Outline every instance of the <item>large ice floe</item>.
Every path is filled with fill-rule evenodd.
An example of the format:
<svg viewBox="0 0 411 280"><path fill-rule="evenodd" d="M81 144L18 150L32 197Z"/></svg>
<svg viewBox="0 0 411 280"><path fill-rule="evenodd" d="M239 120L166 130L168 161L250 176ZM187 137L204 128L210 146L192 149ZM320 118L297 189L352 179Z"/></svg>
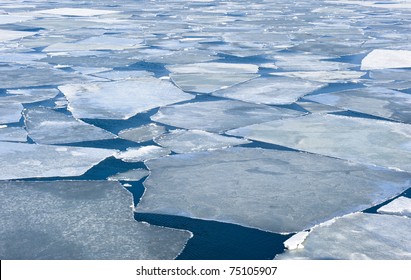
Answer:
<svg viewBox="0 0 411 280"><path fill-rule="evenodd" d="M85 84L70 84L59 87L69 101L69 109L75 118L123 119L127 119L139 113L158 107L178 102L192 99L194 96L184 92L174 86L169 82L150 77L139 78L139 79L115 81L116 82L105 82Z"/></svg>
<svg viewBox="0 0 411 280"><path fill-rule="evenodd" d="M303 247L295 250L289 250L282 254L276 256L276 259L340 259L347 260L388 259L392 260L399 259L411 259L411 238L408 233L411 226L411 218L388 215L354 213L328 222L315 227L302 243Z"/></svg>
<svg viewBox="0 0 411 280"><path fill-rule="evenodd" d="M37 143L42 144L57 144L81 142L108 139L114 139L116 136L102 129L86 123L80 120L76 120L72 116L62 113L57 112L51 109L45 108L36 108L34 109L28 109L24 111L25 125L31 139Z"/></svg>
<svg viewBox="0 0 411 280"><path fill-rule="evenodd" d="M373 205L383 202L410 187L411 176L407 173L392 171L386 169L351 163L337 159L312 154L286 151L270 150L255 148L230 148L223 150L175 155L145 162L151 173L145 183L146 191L135 211L142 213L152 213L187 216L188 217L232 223L279 233L300 231L335 217L365 209Z"/></svg>
<svg viewBox="0 0 411 280"><path fill-rule="evenodd" d="M398 169L411 172L411 126L407 124L397 123L372 119L356 118L332 115L316 115L318 114L300 117L274 121L263 123L228 131L227 134L279 145L289 147L295 149L344 159L356 162L378 165L390 168Z"/></svg>
<svg viewBox="0 0 411 280"><path fill-rule="evenodd" d="M372 51L362 60L361 65L361 69L364 70L384 69L389 68L411 68L411 51L407 50L395 50L377 49Z"/></svg>
<svg viewBox="0 0 411 280"><path fill-rule="evenodd" d="M231 100L223 100L219 101L215 101L199 102L168 106L161 108L151 119L154 121L181 128L203 130L213 132L221 132L226 130L271 120L298 116L304 114L303 112L282 108Z"/></svg>
<svg viewBox="0 0 411 280"><path fill-rule="evenodd" d="M106 158L114 155L115 150L75 147L54 146L18 143L0 142L0 180L40 177L56 177L79 176L85 173L86 171Z"/></svg>
<svg viewBox="0 0 411 280"><path fill-rule="evenodd" d="M0 196L2 203L0 210L0 217L2 224L0 231L0 259L7 259L103 259L173 259L181 252L190 236L189 232L180 231L141 224L135 221L130 207L133 203L131 195L118 182L100 181L55 181L53 182L0 182Z"/></svg>

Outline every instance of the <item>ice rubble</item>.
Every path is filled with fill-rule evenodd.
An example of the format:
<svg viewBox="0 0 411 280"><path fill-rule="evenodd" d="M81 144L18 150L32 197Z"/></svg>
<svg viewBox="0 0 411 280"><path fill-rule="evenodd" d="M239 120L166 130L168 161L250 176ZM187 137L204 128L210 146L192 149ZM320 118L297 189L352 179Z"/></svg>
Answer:
<svg viewBox="0 0 411 280"><path fill-rule="evenodd" d="M57 112L51 109L39 107L38 108L26 109L23 114L25 119L25 125L31 139L35 142L41 144L58 144L100 140L117 138L114 134L97 127L75 119L70 115Z"/></svg>
<svg viewBox="0 0 411 280"><path fill-rule="evenodd" d="M20 127L1 127L1 124L0 126L0 141L5 141L20 142L26 142L27 140L27 131Z"/></svg>
<svg viewBox="0 0 411 280"><path fill-rule="evenodd" d="M21 115L23 108L22 104L18 103L3 103L1 97L0 98L0 124L5 123L12 123L17 122L21 119L22 115Z"/></svg>
<svg viewBox="0 0 411 280"><path fill-rule="evenodd" d="M180 231L141 224L135 221L130 206L133 202L131 194L124 189L118 182L98 181L55 181L51 182L0 182L0 196L2 203L0 210L0 217L2 224L0 231L0 259L24 259L28 260L39 259L47 260L64 259L173 259L181 252L190 236L189 232Z"/></svg>
<svg viewBox="0 0 411 280"><path fill-rule="evenodd" d="M256 78L246 82L224 89L213 92L212 95L233 99L235 99L247 102L261 104L291 104L303 96L324 86L324 84L308 81L296 78L282 77L273 77L271 78Z"/></svg>
<svg viewBox="0 0 411 280"><path fill-rule="evenodd" d="M145 77L143 78L110 82L104 82L84 84L70 84L58 87L62 91L69 101L69 105L68 109L72 112L74 117L79 118L119 119L127 119L139 113L158 107L194 98L192 94L185 93L167 81L160 80L153 77Z"/></svg>
<svg viewBox="0 0 411 280"><path fill-rule="evenodd" d="M383 206L377 210L379 213L388 214L398 215L402 216L406 216L411 218L411 199L406 197L400 197L385 205Z"/></svg>
<svg viewBox="0 0 411 280"><path fill-rule="evenodd" d="M287 251L283 254L276 256L276 259L346 259L354 260L375 259L380 260L411 259L411 238L408 233L411 226L411 219L405 217L401 217L389 215L355 213L336 219L333 221L314 227L303 243L304 249L291 250Z"/></svg>
<svg viewBox="0 0 411 280"><path fill-rule="evenodd" d="M145 169L135 169L120 173L119 173L109 177L108 180L113 181L138 181L145 177L149 175L149 171Z"/></svg>
<svg viewBox="0 0 411 280"><path fill-rule="evenodd" d="M377 87L370 87L368 88L364 88L320 94L306 97L305 99L341 108L368 114L381 117L404 122L411 123L411 95L390 89Z"/></svg>
<svg viewBox="0 0 411 280"><path fill-rule="evenodd" d="M380 168L376 168L312 154L250 148L230 148L223 150L175 155L145 162L151 173L145 183L146 191L135 211L142 213L152 213L187 216L188 217L232 223L274 232L294 232L306 229L337 216L361 210L382 202L409 188L411 176L407 173L396 172Z"/></svg>
<svg viewBox="0 0 411 280"><path fill-rule="evenodd" d="M108 157L114 155L115 151L113 150L89 148L54 146L18 143L0 142L0 168L2 171L0 174L0 180L4 180L24 178L80 176L93 166Z"/></svg>
<svg viewBox="0 0 411 280"><path fill-rule="evenodd" d="M129 148L125 151L119 152L114 155L117 159L120 159L125 162L142 162L146 160L153 159L161 157L168 155L171 151L167 149L158 146L150 145L149 146L145 146L137 148Z"/></svg>
<svg viewBox="0 0 411 280"><path fill-rule="evenodd" d="M152 123L150 123L150 124L134 128L126 129L119 132L118 135L120 138L132 141L139 143L147 141L153 140L153 138L157 137L164 133L166 131L165 127Z"/></svg>
<svg viewBox="0 0 411 280"><path fill-rule="evenodd" d="M168 134L164 134L154 139L156 143L177 153L185 153L202 151L207 150L212 150L250 143L250 141L244 139L240 139L232 137L228 137L220 135L199 130L171 130Z"/></svg>
<svg viewBox="0 0 411 280"><path fill-rule="evenodd" d="M221 132L226 130L271 120L298 116L305 113L283 108L266 106L267 105L254 104L231 100L216 101L198 102L162 107L151 119L154 121L181 128L203 130L211 132Z"/></svg>
<svg viewBox="0 0 411 280"><path fill-rule="evenodd" d="M317 114L289 119L279 120L263 123L228 131L227 134L284 146L300 150L363 163L379 165L385 167L399 169L410 172L411 170L411 125L371 119L355 118L331 115L320 115Z"/></svg>
<svg viewBox="0 0 411 280"><path fill-rule="evenodd" d="M362 60L361 65L361 69L364 70L384 69L389 68L411 68L411 51L403 50L395 50L377 49L372 51Z"/></svg>

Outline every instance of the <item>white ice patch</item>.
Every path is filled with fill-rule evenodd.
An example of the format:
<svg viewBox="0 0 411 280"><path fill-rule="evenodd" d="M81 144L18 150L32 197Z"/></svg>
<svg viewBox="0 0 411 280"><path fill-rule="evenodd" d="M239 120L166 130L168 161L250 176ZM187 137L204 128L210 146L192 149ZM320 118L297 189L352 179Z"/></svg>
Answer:
<svg viewBox="0 0 411 280"><path fill-rule="evenodd" d="M41 108L33 108L24 110L25 125L31 139L35 142L41 144L58 144L100 140L117 138L116 136L107 131L79 120L74 119L72 116L49 109L39 107Z"/></svg>
<svg viewBox="0 0 411 280"><path fill-rule="evenodd" d="M384 69L389 68L411 68L411 51L405 50L393 50L377 49L372 51L362 60L361 65L361 69L364 70Z"/></svg>
<svg viewBox="0 0 411 280"><path fill-rule="evenodd" d="M235 99L247 102L259 104L291 104L303 96L324 86L324 84L308 81L296 78L282 77L273 77L271 78L256 78L246 82L224 89L213 92L212 95L233 99Z"/></svg>
<svg viewBox="0 0 411 280"><path fill-rule="evenodd" d="M324 224L313 228L303 243L304 248L299 250L290 250L280 255L275 256L277 260L296 259L302 259L363 260L406 260L411 258L411 238L409 234L409 230L411 226L411 219L404 217L386 215L355 213L336 219L332 224Z"/></svg>
<svg viewBox="0 0 411 280"><path fill-rule="evenodd" d="M108 180L113 181L138 181L145 177L149 175L149 171L145 169L135 169L120 173L119 173L109 177Z"/></svg>
<svg viewBox="0 0 411 280"><path fill-rule="evenodd" d="M113 260L120 259L132 260L141 259L174 259L183 249L191 234L187 232L146 225L135 221L130 206L133 202L132 195L117 182L99 181L53 181L51 182L0 182L0 197L2 204L0 211L0 218L2 222L0 229L0 259L16 259L32 260L36 259L51 260L57 259L70 260L80 259L84 260L97 259Z"/></svg>
<svg viewBox="0 0 411 280"><path fill-rule="evenodd" d="M406 197L399 197L388 204L378 209L377 212L385 214L390 214L395 215L406 216L411 218L411 199Z"/></svg>
<svg viewBox="0 0 411 280"><path fill-rule="evenodd" d="M83 174L95 165L106 158L114 155L115 150L99 149L93 148L65 147L57 148L53 146L15 143L1 142L0 145L0 176L0 180L6 180L24 178L56 177L79 176ZM65 150L60 149L65 148Z"/></svg>
<svg viewBox="0 0 411 280"><path fill-rule="evenodd" d="M118 152L118 153L114 155L117 159L120 159L125 162L142 162L146 160L153 159L161 157L168 155L171 151L158 146L154 146L153 145L149 146L145 146L138 148L128 148L126 151L122 152Z"/></svg>
<svg viewBox="0 0 411 280"><path fill-rule="evenodd" d="M185 216L194 218L232 223L274 232L296 232L308 229L317 224L341 215L363 210L379 203L383 202L409 188L411 178L409 173L396 172L381 168L375 168L312 154L249 148L229 148L222 150L174 155L145 162L151 173L145 183L146 191L136 210L138 212Z"/></svg>
<svg viewBox="0 0 411 280"><path fill-rule="evenodd" d="M330 115L317 115L312 115L288 119L273 121L241 128L227 132L227 134L238 136L260 141L284 146L304 151L330 156L357 162L378 165L390 168L395 168L410 172L411 170L411 125L386 121Z"/></svg>
<svg viewBox="0 0 411 280"><path fill-rule="evenodd" d="M119 132L118 135L120 138L139 143L147 141L153 140L153 138L157 137L164 133L166 131L165 127L157 125L153 123L150 123L150 124L134 128L126 129Z"/></svg>
<svg viewBox="0 0 411 280"><path fill-rule="evenodd" d="M139 113L158 107L194 98L192 94L185 93L167 81L160 80L152 77L147 77L131 80L124 80L113 82L106 82L86 84L73 84L61 86L59 88L67 98L69 102L69 109L76 118L122 119L127 119Z"/></svg>
<svg viewBox="0 0 411 280"><path fill-rule="evenodd" d="M305 231L301 232L299 232L294 235L290 238L285 241L284 243L284 247L289 250L293 250L300 249L304 248L304 245L302 244L309 234L309 232Z"/></svg>
<svg viewBox="0 0 411 280"><path fill-rule="evenodd" d="M220 135L199 130L173 130L169 133L163 135L153 140L158 144L173 151L177 153L185 153L219 149L239 145L250 143L250 141L244 139L240 139L232 137L228 137Z"/></svg>
<svg viewBox="0 0 411 280"><path fill-rule="evenodd" d="M221 132L226 130L245 126L256 123L260 123L275 119L294 117L304 114L304 113L288 109L257 104L246 103L241 101L223 100L219 101L199 102L167 106L160 109L157 114L151 117L152 120L158 122L178 127L189 129L205 130L211 132Z"/></svg>
<svg viewBox="0 0 411 280"><path fill-rule="evenodd" d="M81 8L57 8L53 9L49 9L38 11L34 13L43 14L55 15L68 16L88 17L93 16L106 15L111 14L118 13L118 11L108 10L93 9Z"/></svg>
<svg viewBox="0 0 411 280"><path fill-rule="evenodd" d="M5 123L12 123L17 122L21 119L22 115L21 115L23 108L22 104L18 103L2 103L2 100L0 96L0 124Z"/></svg>
<svg viewBox="0 0 411 280"><path fill-rule="evenodd" d="M337 83L354 82L358 82L360 78L366 74L365 72L355 71L302 71L300 72L275 72L270 74L277 76L284 76L298 78L317 82L326 83Z"/></svg>
<svg viewBox="0 0 411 280"><path fill-rule="evenodd" d="M397 91L384 88L371 87L369 88L364 88L342 91L320 94L306 97L306 99L325 104L372 115L399 121L411 123L411 95Z"/></svg>

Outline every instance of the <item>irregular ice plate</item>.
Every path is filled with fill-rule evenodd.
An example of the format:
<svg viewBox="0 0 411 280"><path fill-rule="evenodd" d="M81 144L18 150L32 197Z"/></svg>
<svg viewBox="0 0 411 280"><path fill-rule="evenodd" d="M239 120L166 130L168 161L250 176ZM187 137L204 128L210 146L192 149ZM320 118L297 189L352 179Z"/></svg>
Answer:
<svg viewBox="0 0 411 280"><path fill-rule="evenodd" d="M239 74L254 73L254 74L258 72L258 66L251 64L242 64L226 63L210 62L205 63L184 64L176 65L170 65L165 68L172 73L187 74L193 73L194 74L201 73L206 74L204 73L213 74L224 74L228 73L231 74L235 73Z"/></svg>
<svg viewBox="0 0 411 280"><path fill-rule="evenodd" d="M5 180L22 178L43 177L56 177L79 176L85 173L86 171L106 158L112 156L115 152L115 150L73 147L53 146L30 144L0 142L0 176L0 180Z"/></svg>
<svg viewBox="0 0 411 280"><path fill-rule="evenodd" d="M199 130L173 130L168 133L154 139L156 143L173 151L177 153L182 153L195 152L207 150L212 150L250 143L250 141L244 139L240 139L232 137L228 137L220 135Z"/></svg>
<svg viewBox="0 0 411 280"><path fill-rule="evenodd" d="M69 102L68 109L72 112L74 117L79 118L119 119L127 119L141 112L158 107L194 98L192 94L185 93L167 81L160 80L152 77L139 78L139 79L115 81L116 82L105 82L86 84L73 84L61 86L59 88L67 98Z"/></svg>
<svg viewBox="0 0 411 280"><path fill-rule="evenodd" d="M355 71L302 71L300 72L277 72L271 73L271 75L292 77L304 79L317 82L326 83L335 83L354 82L358 82L359 79L366 74L365 72Z"/></svg>
<svg viewBox="0 0 411 280"><path fill-rule="evenodd" d="M58 144L100 140L117 138L114 134L97 127L75 119L71 116L66 114L57 112L51 109L39 107L37 108L32 108L24 110L25 125L31 139L35 142L41 144Z"/></svg>
<svg viewBox="0 0 411 280"><path fill-rule="evenodd" d="M139 143L151 140L156 137L161 135L162 134L166 131L165 127L157 125L153 123L150 123L150 124L134 128L126 129L119 132L118 135L120 138L132 141Z"/></svg>
<svg viewBox="0 0 411 280"><path fill-rule="evenodd" d="M399 169L410 172L411 170L411 125L370 119L355 118L331 115L311 115L289 119L279 120L250 126L228 131L227 134L238 136L269 143L285 146L291 148L368 164L372 164Z"/></svg>
<svg viewBox="0 0 411 280"><path fill-rule="evenodd" d="M249 148L229 148L224 150L174 155L145 162L151 173L144 183L146 191L135 211L142 213L152 213L183 216L232 223L274 232L294 232L306 229L337 216L365 209L382 202L400 193L410 187L411 174L381 169L312 154Z"/></svg>
<svg viewBox="0 0 411 280"><path fill-rule="evenodd" d="M38 89L32 88L34 89L23 89L11 90L7 90L7 95L1 96L0 99L0 103L11 103L15 102L22 103L33 103L42 101L54 98L60 92L56 89Z"/></svg>
<svg viewBox="0 0 411 280"><path fill-rule="evenodd" d="M213 132L219 132L256 123L260 123L275 119L294 117L304 114L303 112L282 108L230 100L199 102L167 106L160 109L151 119L154 121L182 128L203 130Z"/></svg>
<svg viewBox="0 0 411 280"><path fill-rule="evenodd" d="M173 259L181 252L191 234L187 232L157 227L139 223L134 220L130 206L133 202L131 194L127 191L117 182L99 181L55 181L51 182L0 182L0 197L2 204L0 211L0 218L2 222L0 229L0 259L41 259L45 260L60 259L130 259Z"/></svg>
<svg viewBox="0 0 411 280"><path fill-rule="evenodd" d="M411 219L404 217L386 215L355 213L336 219L332 222L317 226L313 229L303 243L304 248L295 250L287 251L283 254L276 256L276 259L345 259L355 260L374 259L380 260L411 259L411 237L409 233L411 226Z"/></svg>
<svg viewBox="0 0 411 280"><path fill-rule="evenodd" d="M271 78L256 78L240 84L235 85L231 87L213 92L212 95L233 99L235 99L247 102L259 104L289 104L294 102L303 96L324 86L324 84L308 81L296 78L284 77L273 77Z"/></svg>
<svg viewBox="0 0 411 280"><path fill-rule="evenodd" d="M119 173L109 177L108 180L113 181L138 181L145 177L145 176L149 175L149 171L145 169L134 169L125 172Z"/></svg>
<svg viewBox="0 0 411 280"><path fill-rule="evenodd" d="M385 214L391 214L396 215L407 216L411 218L411 199L406 197L399 197L388 204L378 209L377 212Z"/></svg>
<svg viewBox="0 0 411 280"><path fill-rule="evenodd" d="M4 42L22 38L30 36L37 34L33 32L17 31L7 30L1 29L0 36L0 42Z"/></svg>
<svg viewBox="0 0 411 280"><path fill-rule="evenodd" d="M0 125L0 141L5 141L22 142L26 142L27 140L27 131L20 127L1 127Z"/></svg>
<svg viewBox="0 0 411 280"><path fill-rule="evenodd" d="M392 50L376 49L371 52L362 60L361 65L361 70L369 70L391 68L411 68L411 51L403 50Z"/></svg>
<svg viewBox="0 0 411 280"><path fill-rule="evenodd" d="M22 104L18 103L2 103L2 100L0 96L0 124L5 123L10 123L19 122L22 116L22 112L23 108Z"/></svg>
<svg viewBox="0 0 411 280"><path fill-rule="evenodd" d="M411 123L411 95L397 91L384 88L371 87L369 88L364 88L342 91L320 94L306 97L305 99L350 110L399 121Z"/></svg>

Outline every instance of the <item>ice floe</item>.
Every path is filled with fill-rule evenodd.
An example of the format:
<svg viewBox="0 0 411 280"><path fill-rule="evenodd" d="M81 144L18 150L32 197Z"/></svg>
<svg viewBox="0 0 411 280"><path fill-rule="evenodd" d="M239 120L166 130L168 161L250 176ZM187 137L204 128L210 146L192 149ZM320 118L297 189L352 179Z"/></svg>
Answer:
<svg viewBox="0 0 411 280"><path fill-rule="evenodd" d="M109 177L108 180L113 181L138 181L145 177L149 175L149 171L145 169L135 169L120 173L119 173Z"/></svg>
<svg viewBox="0 0 411 280"><path fill-rule="evenodd" d="M400 193L410 187L410 174L403 172L396 172L381 168L376 168L312 154L251 148L229 148L223 150L175 155L145 162L151 173L145 183L146 191L135 211L142 213L151 213L186 216L195 218L232 223L274 232L294 232L303 230L335 217L361 210L382 202Z"/></svg>
<svg viewBox="0 0 411 280"><path fill-rule="evenodd" d="M151 145L149 146L145 146L137 148L129 148L125 151L119 152L118 153L114 155L117 159L120 159L125 162L142 162L146 160L153 159L165 156L171 153L171 151L167 149L157 146Z"/></svg>
<svg viewBox="0 0 411 280"><path fill-rule="evenodd" d="M1 127L0 125L0 141L4 141L21 142L26 142L27 140L27 131L20 127Z"/></svg>
<svg viewBox="0 0 411 280"><path fill-rule="evenodd" d="M0 43L13 40L20 39L26 37L35 35L37 33L32 32L20 31L7 30L1 29L0 36Z"/></svg>
<svg viewBox="0 0 411 280"><path fill-rule="evenodd" d="M0 103L12 103L16 102L21 103L33 103L47 100L56 97L59 92L57 89L17 89L15 90L7 90L6 95L0 96Z"/></svg>
<svg viewBox="0 0 411 280"><path fill-rule="evenodd" d="M74 117L79 118L118 119L127 119L139 113L158 107L194 98L192 94L185 93L167 81L160 80L152 77L139 78L139 79L83 84L70 84L59 87L69 101L68 109L72 112Z"/></svg>
<svg viewBox="0 0 411 280"><path fill-rule="evenodd" d="M158 122L177 127L189 129L205 130L211 132L221 132L226 130L249 125L255 123L260 123L275 119L294 117L304 114L304 113L293 110L282 108L231 100L222 100L220 101L215 101L199 102L168 106L160 108L157 114L151 117L152 120Z"/></svg>
<svg viewBox="0 0 411 280"><path fill-rule="evenodd" d="M134 128L126 129L119 132L118 135L120 138L132 141L139 143L147 141L153 140L153 138L157 137L166 132L165 126L161 126L153 123L150 123L150 124Z"/></svg>
<svg viewBox="0 0 411 280"><path fill-rule="evenodd" d="M386 215L355 213L336 219L332 222L317 226L312 230L303 243L304 248L297 250L290 250L281 255L277 255L275 259L318 259L367 260L371 259L384 260L403 260L411 258L411 238L408 233L411 226L411 219L405 217L401 217L390 215Z"/></svg>
<svg viewBox="0 0 411 280"><path fill-rule="evenodd" d="M0 96L0 124L5 123L10 123L19 122L22 116L22 112L23 108L22 104L18 103L3 103L1 102L2 100Z"/></svg>
<svg viewBox="0 0 411 280"><path fill-rule="evenodd" d="M54 146L18 143L0 142L0 167L2 171L0 174L0 180L4 180L24 178L55 177L80 176L92 167L106 158L115 154L116 150L89 148Z"/></svg>
<svg viewBox="0 0 411 280"><path fill-rule="evenodd" d="M379 213L388 214L398 215L402 216L406 216L411 218L411 199L406 197L402 196L383 206L377 210Z"/></svg>
<svg viewBox="0 0 411 280"><path fill-rule="evenodd" d="M383 166L390 168L399 169L410 172L411 170L411 125L371 119L355 118L331 115L322 115L317 114L289 119L279 120L263 123L228 131L227 134L284 146L304 151L345 159L352 161Z"/></svg>
<svg viewBox="0 0 411 280"><path fill-rule="evenodd" d="M0 229L0 259L23 259L27 260L40 259L46 260L63 259L105 259L109 260L118 259L174 259L183 249L191 234L188 232L157 227L135 222L130 205L134 204L131 194L127 191L117 182L99 181L55 181L51 182L0 182L0 196L2 203L0 214L2 225Z"/></svg>
<svg viewBox="0 0 411 280"><path fill-rule="evenodd" d="M252 73L258 73L258 66L251 64L241 64L225 63L209 62L207 63L184 64L178 65L172 65L166 66L167 70L173 73L186 74L192 73L213 74L224 74L228 73L231 74L235 73L239 74Z"/></svg>
<svg viewBox="0 0 411 280"><path fill-rule="evenodd" d="M389 68L411 68L411 51L405 50L395 50L377 49L372 51L362 60L361 65L361 69L364 70L384 69Z"/></svg>
<svg viewBox="0 0 411 280"><path fill-rule="evenodd" d="M84 17L95 16L111 14L118 13L118 11L108 10L95 9L81 8L71 8L67 7L65 8L58 8L36 11L36 13L41 14L57 15L66 16L73 16Z"/></svg>
<svg viewBox="0 0 411 280"><path fill-rule="evenodd" d="M39 108L26 109L24 112L25 125L31 139L35 142L41 144L58 144L100 140L117 138L116 136L107 131L79 120L74 119L71 115L60 113L48 108L37 107Z"/></svg>
<svg viewBox="0 0 411 280"><path fill-rule="evenodd" d="M319 82L324 83L335 83L354 82L358 82L360 78L366 74L365 72L357 71L302 71L298 72L277 72L271 73L271 75L292 77L304 79L311 81Z"/></svg>
<svg viewBox="0 0 411 280"><path fill-rule="evenodd" d="M164 134L154 139L156 143L177 153L184 153L218 149L225 148L232 146L240 145L250 143L250 141L244 139L240 139L232 137L228 137L220 135L199 130L171 130L168 134Z"/></svg>
<svg viewBox="0 0 411 280"><path fill-rule="evenodd" d="M284 77L274 77L270 78L256 78L246 82L224 89L213 92L212 95L233 99L235 99L247 102L261 104L289 104L294 102L303 96L324 86L324 84L309 81L296 78Z"/></svg>

